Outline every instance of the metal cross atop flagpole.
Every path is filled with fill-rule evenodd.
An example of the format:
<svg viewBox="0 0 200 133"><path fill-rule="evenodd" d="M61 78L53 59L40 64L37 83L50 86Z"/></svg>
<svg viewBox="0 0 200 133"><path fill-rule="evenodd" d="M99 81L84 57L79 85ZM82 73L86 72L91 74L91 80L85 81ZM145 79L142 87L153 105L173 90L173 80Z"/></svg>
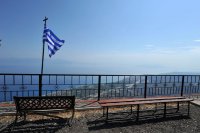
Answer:
<svg viewBox="0 0 200 133"><path fill-rule="evenodd" d="M45 41L43 41L43 47L42 56L42 60L41 73L39 77L39 96L42 96L42 80L43 70L44 56L45 45ZM46 16L44 20L43 19L44 23L44 29L46 29L46 22L48 19Z"/></svg>

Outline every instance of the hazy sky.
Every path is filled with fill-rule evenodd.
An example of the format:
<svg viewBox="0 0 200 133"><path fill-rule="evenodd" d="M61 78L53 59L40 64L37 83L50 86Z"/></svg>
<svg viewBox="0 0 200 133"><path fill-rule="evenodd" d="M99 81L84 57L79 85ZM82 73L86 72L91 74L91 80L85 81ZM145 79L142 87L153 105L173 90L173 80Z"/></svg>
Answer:
<svg viewBox="0 0 200 133"><path fill-rule="evenodd" d="M0 73L40 73L41 69L42 49L42 36L44 25L43 19L46 15L49 19L47 25L58 37L65 40L65 44L61 48L52 58L49 58L47 48L45 48L44 73L55 73L106 74L155 74L171 72L200 72L200 1L198 0L0 0L0 39L2 39L0 50Z"/></svg>

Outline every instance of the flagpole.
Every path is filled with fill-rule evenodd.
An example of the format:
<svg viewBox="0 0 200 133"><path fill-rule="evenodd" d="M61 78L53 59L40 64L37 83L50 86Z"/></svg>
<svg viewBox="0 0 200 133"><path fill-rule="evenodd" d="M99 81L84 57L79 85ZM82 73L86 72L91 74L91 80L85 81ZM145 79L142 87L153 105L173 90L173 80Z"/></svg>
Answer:
<svg viewBox="0 0 200 133"><path fill-rule="evenodd" d="M42 57L42 61L41 74L43 74L43 69L44 55L45 45L45 41L43 41L43 48ZM44 29L46 29L46 22L48 19L46 16L44 20L43 19L44 23Z"/></svg>
<svg viewBox="0 0 200 133"><path fill-rule="evenodd" d="M43 41L43 47L42 56L42 60L41 73L39 77L39 96L42 96L42 80L43 70L44 56L45 45L45 41ZM44 23L44 29L46 29L46 22L48 19L46 16L44 20L43 19Z"/></svg>

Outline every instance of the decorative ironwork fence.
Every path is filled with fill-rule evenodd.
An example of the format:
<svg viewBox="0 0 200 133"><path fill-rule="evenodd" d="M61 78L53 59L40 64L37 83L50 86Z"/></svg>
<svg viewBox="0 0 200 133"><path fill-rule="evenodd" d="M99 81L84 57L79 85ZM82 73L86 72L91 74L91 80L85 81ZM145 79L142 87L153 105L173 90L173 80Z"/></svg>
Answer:
<svg viewBox="0 0 200 133"><path fill-rule="evenodd" d="M44 75L36 74L0 74L0 102L7 101L12 101L14 96L31 96L54 95L75 95L77 99L102 99L120 97L145 97L158 96L175 95L180 96L198 94L200 91L200 75L92 75L70 74L42 74Z"/></svg>

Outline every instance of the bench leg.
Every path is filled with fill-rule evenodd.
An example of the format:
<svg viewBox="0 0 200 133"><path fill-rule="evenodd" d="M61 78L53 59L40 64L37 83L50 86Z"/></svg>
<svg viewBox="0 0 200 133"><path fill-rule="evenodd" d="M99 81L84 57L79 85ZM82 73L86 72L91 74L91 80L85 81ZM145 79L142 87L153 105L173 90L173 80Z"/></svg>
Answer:
<svg viewBox="0 0 200 133"><path fill-rule="evenodd" d="M17 110L15 117L15 123L17 123L18 119L18 117L22 117L23 116L25 121L26 117L27 116L23 113L25 112L18 112Z"/></svg>
<svg viewBox="0 0 200 133"><path fill-rule="evenodd" d="M166 118L166 103L164 103L164 113L163 117Z"/></svg>
<svg viewBox="0 0 200 133"><path fill-rule="evenodd" d="M18 112L16 112L15 121L15 125L17 123L18 117Z"/></svg>
<svg viewBox="0 0 200 133"><path fill-rule="evenodd" d="M22 112L25 114L23 114L24 116L24 121L26 121L26 112Z"/></svg>
<svg viewBox="0 0 200 133"><path fill-rule="evenodd" d="M133 113L132 104L131 106L131 115Z"/></svg>
<svg viewBox="0 0 200 133"><path fill-rule="evenodd" d="M106 109L107 110L106 113L106 123L108 123L108 112L109 108L107 106Z"/></svg>
<svg viewBox="0 0 200 133"><path fill-rule="evenodd" d="M103 118L105 115L105 107L103 107Z"/></svg>
<svg viewBox="0 0 200 133"><path fill-rule="evenodd" d="M157 113L157 102L155 105L155 109L152 115L156 116L155 115L156 111Z"/></svg>
<svg viewBox="0 0 200 133"><path fill-rule="evenodd" d="M71 128L72 125L75 112L75 109L72 109L72 115L68 122L68 124Z"/></svg>
<svg viewBox="0 0 200 133"><path fill-rule="evenodd" d="M177 111L175 112L178 112L180 107L180 103L178 101L177 104Z"/></svg>
<svg viewBox="0 0 200 133"><path fill-rule="evenodd" d="M136 120L138 123L139 119L139 112L140 106L141 105L137 104L137 113Z"/></svg>
<svg viewBox="0 0 200 133"><path fill-rule="evenodd" d="M15 119L13 124L11 126L9 130L9 132L13 132L12 131L14 127L17 123L18 119L18 114L21 118L23 114L24 120L25 122L26 118L26 113L24 112L22 113L21 111L20 114L17 110L16 112Z"/></svg>
<svg viewBox="0 0 200 133"><path fill-rule="evenodd" d="M20 114L16 111L15 121L14 122L11 126L9 130L9 132L12 132L13 129L16 124L18 119L18 114Z"/></svg>

